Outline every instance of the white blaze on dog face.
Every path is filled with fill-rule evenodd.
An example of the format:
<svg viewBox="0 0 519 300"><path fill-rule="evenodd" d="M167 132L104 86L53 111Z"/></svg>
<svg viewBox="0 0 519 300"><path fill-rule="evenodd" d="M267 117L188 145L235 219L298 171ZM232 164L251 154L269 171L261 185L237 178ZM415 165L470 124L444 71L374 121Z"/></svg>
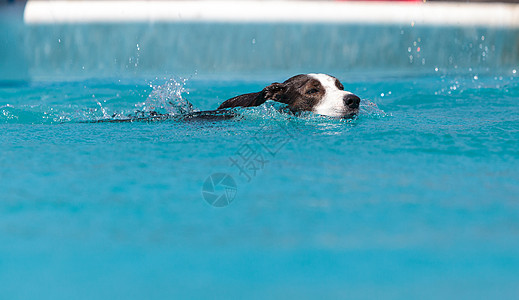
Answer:
<svg viewBox="0 0 519 300"><path fill-rule="evenodd" d="M341 117L351 112L351 110L345 105L344 100L345 96L353 93L339 89L336 84L337 79L331 76L324 74L308 74L308 76L318 80L325 89L325 93L322 99L317 104L313 109L313 113L335 117Z"/></svg>

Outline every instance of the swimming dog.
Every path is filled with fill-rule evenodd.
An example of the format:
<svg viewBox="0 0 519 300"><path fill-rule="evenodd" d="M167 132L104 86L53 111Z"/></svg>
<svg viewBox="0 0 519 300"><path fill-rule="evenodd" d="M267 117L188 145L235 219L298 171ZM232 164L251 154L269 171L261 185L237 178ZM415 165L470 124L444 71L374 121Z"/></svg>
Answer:
<svg viewBox="0 0 519 300"><path fill-rule="evenodd" d="M230 109L238 107L250 107L259 106L269 100L284 103L292 113L298 113L307 111L322 115L339 118L352 118L358 114L360 102L360 98L352 93L344 90L342 83L335 77L325 74L301 74L292 77L282 83L273 83L258 92L245 94L234 97L223 102L216 110L192 112L180 116L180 119L190 120L203 119L229 119L235 117L236 113ZM140 117L132 116L128 119L122 119L100 120L93 122L122 122L145 121L154 121L175 118L179 118L179 116L173 116L166 114L161 114L153 111L147 116L141 115Z"/></svg>
<svg viewBox="0 0 519 300"><path fill-rule="evenodd" d="M247 107L258 106L269 100L280 102L288 105L289 109L293 112L309 111L314 113L333 117L348 118L354 117L359 112L360 98L352 93L344 90L344 87L338 79L332 76L324 74L300 74L292 77L282 83L273 83L259 92L240 95L230 99L222 103L217 110L238 107Z"/></svg>

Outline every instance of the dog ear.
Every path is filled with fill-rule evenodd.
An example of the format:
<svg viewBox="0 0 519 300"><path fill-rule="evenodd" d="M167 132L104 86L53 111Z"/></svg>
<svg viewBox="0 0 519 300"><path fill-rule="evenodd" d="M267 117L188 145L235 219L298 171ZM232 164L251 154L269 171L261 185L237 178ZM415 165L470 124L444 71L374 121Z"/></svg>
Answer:
<svg viewBox="0 0 519 300"><path fill-rule="evenodd" d="M268 86L263 89L262 93L265 100L263 101L271 100L285 103L284 100L284 95L286 91L286 85L284 84L275 82Z"/></svg>
<svg viewBox="0 0 519 300"><path fill-rule="evenodd" d="M233 98L227 100L220 105L218 109L230 108L235 107L247 107L258 106L269 100L277 101L278 102L287 103L285 99L286 85L279 83L274 83L264 88L261 92L259 92L246 94L237 96Z"/></svg>

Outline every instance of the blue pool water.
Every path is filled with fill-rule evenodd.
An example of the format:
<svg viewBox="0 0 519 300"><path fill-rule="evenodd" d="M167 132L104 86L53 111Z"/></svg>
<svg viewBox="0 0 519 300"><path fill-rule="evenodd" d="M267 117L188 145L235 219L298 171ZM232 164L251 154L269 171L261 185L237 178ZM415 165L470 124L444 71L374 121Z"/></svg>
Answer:
<svg viewBox="0 0 519 300"><path fill-rule="evenodd" d="M287 78L275 75L234 78L230 76L182 79L156 78L2 82L0 88L0 299L27 299L228 298L431 298L515 298L519 292L519 75L511 69L498 71L442 70L425 72L349 73L336 74L348 90L363 98L361 113L356 120L338 120L309 115L298 117L280 114L272 103L243 112L240 118L223 121L176 121L121 123L82 123L152 108L173 113L189 99L195 109L215 109L221 101L240 93L257 91L269 83ZM202 189L208 176L217 173L229 175L237 186L214 191L233 200L228 206L216 208L203 199ZM257 171L247 176L230 162L246 152L262 155L263 163L256 161Z"/></svg>

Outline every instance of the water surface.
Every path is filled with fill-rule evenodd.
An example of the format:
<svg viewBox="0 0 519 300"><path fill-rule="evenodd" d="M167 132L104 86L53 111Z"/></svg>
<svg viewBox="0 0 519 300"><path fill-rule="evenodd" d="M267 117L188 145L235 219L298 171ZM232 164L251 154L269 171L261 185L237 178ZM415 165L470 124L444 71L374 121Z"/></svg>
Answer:
<svg viewBox="0 0 519 300"><path fill-rule="evenodd" d="M383 298L512 298L519 293L519 202L519 80L512 70L479 73L469 70L452 73L432 70L428 73L337 74L347 89L363 98L360 116L353 120L339 120L311 115L296 117L279 113L273 103L241 112L241 118L216 122L178 121L119 123L80 123L155 109L175 115L186 100L199 110L213 109L225 100L238 94L257 91L272 82L287 79L268 76L237 78L151 78L13 82L0 82L0 298L19 299L218 297ZM202 188L207 178L214 173L228 174L236 183L229 206L215 208L203 199ZM247 175L231 162L246 156L256 160L256 169ZM277 141L275 153L264 148L266 141Z"/></svg>

